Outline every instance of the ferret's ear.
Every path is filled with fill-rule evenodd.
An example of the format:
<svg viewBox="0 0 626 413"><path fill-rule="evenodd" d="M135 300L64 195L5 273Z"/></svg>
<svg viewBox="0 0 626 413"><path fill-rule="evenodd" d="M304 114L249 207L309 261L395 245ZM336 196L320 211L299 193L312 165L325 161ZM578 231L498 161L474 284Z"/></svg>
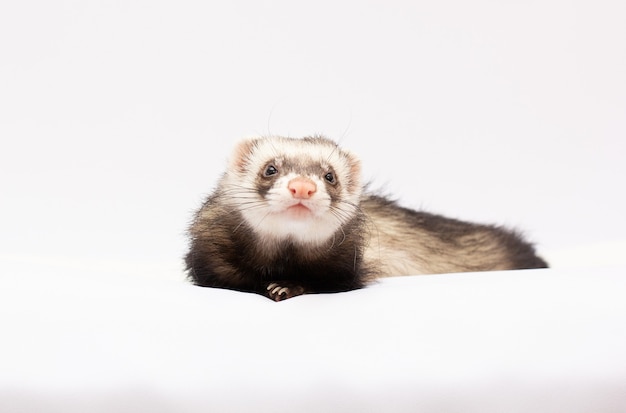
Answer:
<svg viewBox="0 0 626 413"><path fill-rule="evenodd" d="M348 159L350 167L350 172L352 176L361 176L361 162L359 158L354 155L350 153L348 153Z"/></svg>
<svg viewBox="0 0 626 413"><path fill-rule="evenodd" d="M233 151L229 163L230 170L234 170L239 173L243 173L246 171L246 167L251 157L255 144L255 139L250 138L241 140L237 143Z"/></svg>
<svg viewBox="0 0 626 413"><path fill-rule="evenodd" d="M350 176L356 176L361 177L361 160L355 155L349 152L345 152L348 159L348 165L350 165Z"/></svg>
<svg viewBox="0 0 626 413"><path fill-rule="evenodd" d="M350 171L350 177L349 188L348 188L350 192L354 192L360 190L361 186L361 178L362 180L361 171L361 163L360 159L351 153L347 152L346 155Z"/></svg>

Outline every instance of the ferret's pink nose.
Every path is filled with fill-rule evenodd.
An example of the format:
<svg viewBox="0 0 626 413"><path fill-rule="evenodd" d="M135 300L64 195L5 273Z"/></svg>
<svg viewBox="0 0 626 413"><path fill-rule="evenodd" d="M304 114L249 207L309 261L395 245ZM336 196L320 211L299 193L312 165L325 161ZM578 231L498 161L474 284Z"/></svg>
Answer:
<svg viewBox="0 0 626 413"><path fill-rule="evenodd" d="M313 181L307 178L299 177L295 178L289 182L288 187L294 198L303 199L308 199L317 191L316 185Z"/></svg>

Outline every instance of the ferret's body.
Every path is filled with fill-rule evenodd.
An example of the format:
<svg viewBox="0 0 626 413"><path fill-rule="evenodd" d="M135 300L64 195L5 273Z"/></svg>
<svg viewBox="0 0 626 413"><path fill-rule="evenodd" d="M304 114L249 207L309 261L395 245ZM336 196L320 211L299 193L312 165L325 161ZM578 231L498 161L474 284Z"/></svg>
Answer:
<svg viewBox="0 0 626 413"><path fill-rule="evenodd" d="M198 212L190 228L191 248L185 259L190 277L197 285L227 288L260 293L277 301L305 293L346 291L363 287L374 279L387 276L547 267L546 263L535 255L534 248L512 231L498 227L473 224L404 208L384 198L363 193L358 159L329 140L321 137L299 139L273 137L244 140L236 147L228 166L216 189Z"/></svg>

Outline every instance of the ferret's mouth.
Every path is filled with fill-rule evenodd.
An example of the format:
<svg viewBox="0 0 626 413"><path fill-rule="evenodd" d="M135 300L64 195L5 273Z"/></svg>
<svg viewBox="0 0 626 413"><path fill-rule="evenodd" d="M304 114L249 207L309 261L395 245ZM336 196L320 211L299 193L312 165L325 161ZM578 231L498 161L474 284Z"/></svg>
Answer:
<svg viewBox="0 0 626 413"><path fill-rule="evenodd" d="M286 212L296 218L303 218L308 217L312 215L312 212L310 208L305 205L301 203L297 203L287 208Z"/></svg>

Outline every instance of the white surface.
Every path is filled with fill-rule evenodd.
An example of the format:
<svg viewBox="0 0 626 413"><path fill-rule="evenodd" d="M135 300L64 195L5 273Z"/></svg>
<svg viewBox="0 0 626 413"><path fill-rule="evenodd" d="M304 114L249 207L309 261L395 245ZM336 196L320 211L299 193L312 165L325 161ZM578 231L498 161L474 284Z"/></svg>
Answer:
<svg viewBox="0 0 626 413"><path fill-rule="evenodd" d="M344 395L348 407L407 406L415 401L429 411L464 410L462 406L531 406L534 411L574 410L592 405L607 411L623 381L623 339L624 309L616 299L626 265L626 193L623 189L626 172L626 4L622 1L460 2L381 2L195 1L27 1L0 2L0 275L2 284L0 361L2 403L15 403L27 411L98 406L104 411L140 406L150 410L193 410L207 403L257 406L258 400L289 400L320 407ZM192 214L217 180L233 142L244 135L271 133L296 136L323 132L362 157L366 178L409 205L463 219L512 225L523 229L554 268L547 280L532 278L517 291L518 278L485 275L462 278L463 286L445 284L458 277L389 280L374 289L341 295L310 297L276 305L253 296L191 288L182 281L181 259L186 249L184 232ZM507 299L468 301L475 294L496 289L503 281ZM410 314L423 315L424 337L407 328ZM212 339L226 328L236 340ZM542 291L537 309L523 307ZM432 359L412 350L422 344ZM509 349L518 341L530 350Z"/></svg>
<svg viewBox="0 0 626 413"><path fill-rule="evenodd" d="M0 286L0 309L3 315L3 351L0 355L0 408L8 412L150 411L161 412L206 411L304 412L330 411L567 412L613 412L626 410L626 279L618 269L590 271L540 270L391 278L363 290L348 293L302 296L278 304L258 295L195 287L166 280L144 282L115 277L97 280L72 276L3 277Z"/></svg>

